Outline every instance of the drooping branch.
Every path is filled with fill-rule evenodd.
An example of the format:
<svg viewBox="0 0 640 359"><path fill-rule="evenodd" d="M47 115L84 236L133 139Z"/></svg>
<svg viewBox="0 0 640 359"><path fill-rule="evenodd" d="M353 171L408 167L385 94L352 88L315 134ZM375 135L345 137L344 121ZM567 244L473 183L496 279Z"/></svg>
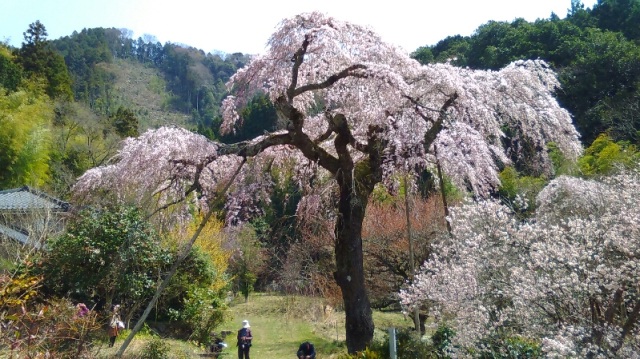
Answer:
<svg viewBox="0 0 640 359"><path fill-rule="evenodd" d="M208 156L205 160L198 163L194 163L189 160L175 160L171 162L187 166L189 165L195 167L194 179L190 186L185 190L183 197L178 198L163 205L159 207L147 216L147 218L151 218L154 215L172 206L180 203L187 197L192 193L197 192L202 193L203 186L200 182L200 178L203 170L205 169L207 165L214 161L217 156ZM157 191L156 194L160 192L161 191Z"/></svg>
<svg viewBox="0 0 640 359"><path fill-rule="evenodd" d="M286 92L288 101L290 105L295 97L303 93L310 91L314 91L327 88L331 86L340 80L350 76L361 77L366 77L366 75L357 73L356 70L364 69L368 68L364 65L360 64L355 64L348 67L339 72L328 77L325 81L318 83L307 84L296 89L298 81L300 67L304 61L304 56L310 43L309 36L306 36L300 48L296 52L291 59L293 63L291 82Z"/></svg>
<svg viewBox="0 0 640 359"><path fill-rule="evenodd" d="M416 114L428 123L434 123L434 120L429 116L422 111L422 110L426 110L432 112L439 112L439 110L437 109L427 107L420 103L419 101L414 98L404 94L403 98L407 99L410 103L414 105L414 110Z"/></svg>
<svg viewBox="0 0 640 359"><path fill-rule="evenodd" d="M448 110L453 104L458 97L458 93L455 93L449 97L442 106L439 112L437 120L433 123L431 128L425 133L423 146L424 144L425 151L429 151L428 150L437 137L437 136L442 129L444 120L446 116ZM427 121L427 119L423 117L424 120Z"/></svg>

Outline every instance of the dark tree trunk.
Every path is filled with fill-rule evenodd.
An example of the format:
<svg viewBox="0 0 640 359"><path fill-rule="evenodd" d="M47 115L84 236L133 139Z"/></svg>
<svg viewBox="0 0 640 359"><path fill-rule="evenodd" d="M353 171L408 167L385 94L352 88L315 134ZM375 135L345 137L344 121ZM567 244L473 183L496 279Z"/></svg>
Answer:
<svg viewBox="0 0 640 359"><path fill-rule="evenodd" d="M281 98L275 103L278 110L289 119L289 134L273 137L272 141L281 141L293 144L310 160L316 162L333 174L339 188L338 216L335 229L335 250L336 270L334 277L342 292L346 322L346 341L348 352L352 354L366 349L373 339L374 327L371 307L366 289L363 262L362 235L362 227L368 200L376 184L382 181L382 149L386 148L384 141L380 135L384 129L373 126L369 126L366 144L357 142L351 133L345 116L341 114L330 116L329 131L313 141L302 130L304 115L292 106L292 100L295 95L297 70L301 63L308 43L306 39L299 52L294 55L294 67L292 84L287 95L288 99ZM334 143L337 158L333 156L316 144L319 139L327 139L333 133L337 134ZM366 158L355 163L349 147L366 154ZM331 81L336 81L342 76L346 76L347 72L342 72L340 76L336 77ZM263 140L264 146L269 145Z"/></svg>
<svg viewBox="0 0 640 359"><path fill-rule="evenodd" d="M374 329L371 306L366 289L363 265L362 234L362 226L368 199L372 187L367 185L356 185L358 178L354 182L353 173L346 171L336 177L340 186L339 215L336 225L336 243L335 248L336 268L335 279L342 292L346 321L346 341L348 352L353 353L363 350L372 342Z"/></svg>

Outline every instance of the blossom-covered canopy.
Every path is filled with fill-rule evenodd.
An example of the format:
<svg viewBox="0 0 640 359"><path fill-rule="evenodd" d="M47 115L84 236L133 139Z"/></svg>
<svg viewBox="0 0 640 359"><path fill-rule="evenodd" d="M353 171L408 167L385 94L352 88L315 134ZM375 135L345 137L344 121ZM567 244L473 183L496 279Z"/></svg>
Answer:
<svg viewBox="0 0 640 359"><path fill-rule="evenodd" d="M362 249L362 225L369 197L379 182L394 189L397 170L419 170L433 166L436 155L447 175L462 188L467 188L483 197L498 185L498 168L525 154L539 173L552 173L547 144L554 142L567 158L574 158L582 151L570 116L554 99L553 92L558 85L555 75L543 61L519 61L499 71L474 71L443 64L422 66L397 47L384 42L371 29L339 20L315 11L284 19L269 41L267 52L258 56L231 78L227 85L232 95L224 99L222 131L232 131L241 124L240 111L257 93L266 93L273 103L279 116L280 129L247 141L229 145L214 142L185 130L174 128L151 130L136 139L127 140L116 161L109 166L93 169L80 178L75 189L78 195L118 191L117 198L144 200L158 209L167 209L180 202L182 210L172 212L187 215L194 204L209 204L220 192L226 192L227 222L234 225L260 213L259 203L268 201L267 193L273 180L270 169L289 165L305 196L299 203L298 214L321 215L335 213L335 278L342 291L346 320L346 342L350 353L365 349L372 339L374 328L364 277Z"/></svg>
<svg viewBox="0 0 640 359"><path fill-rule="evenodd" d="M126 141L115 162L111 165L90 170L77 182L76 193L86 193L101 187L124 193L157 193L160 205L174 202L192 189L197 189L201 198L205 198L233 173L242 158L253 157L256 163L297 163L301 183L309 173L324 169L335 176L341 160L348 158L355 163L367 158L371 149L373 132L383 147L382 179L390 187L394 186L394 172L400 168L425 168L434 164L434 145L445 173L457 184L483 196L498 184L497 170L519 154L520 148L504 144L520 142L529 144L536 149L536 156L529 159L544 173L552 173L547 144L552 141L570 159L580 154L581 147L569 114L559 106L553 95L558 83L552 70L541 60L518 61L499 71L478 71L440 64L422 66L397 47L384 42L369 28L337 20L322 13L312 12L284 20L269 41L268 52L258 56L231 78L227 86L233 95L226 98L223 105L223 130L232 131L242 123L238 110L257 93L265 92L276 106L282 121L281 130L235 146L212 143L203 137L178 128L160 128ZM235 196L253 197L266 188L254 185L249 189L235 189ZM335 144L342 130L349 141L342 154ZM509 142L505 138L504 129L509 129Z"/></svg>

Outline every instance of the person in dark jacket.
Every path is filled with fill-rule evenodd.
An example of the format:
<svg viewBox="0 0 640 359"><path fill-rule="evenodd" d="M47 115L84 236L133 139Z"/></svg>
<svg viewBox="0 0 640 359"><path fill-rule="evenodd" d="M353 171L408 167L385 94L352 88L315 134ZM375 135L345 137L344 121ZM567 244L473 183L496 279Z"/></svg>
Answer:
<svg viewBox="0 0 640 359"><path fill-rule="evenodd" d="M237 335L238 357L240 359L250 359L249 351L250 353L251 342L253 338L251 333L250 326L248 320L244 320L242 323L243 327L239 330Z"/></svg>
<svg viewBox="0 0 640 359"><path fill-rule="evenodd" d="M221 354L223 349L227 347L227 345L223 340L217 333L213 332L211 334L211 341L209 345L210 351L212 353L213 353L215 358L216 358Z"/></svg>
<svg viewBox="0 0 640 359"><path fill-rule="evenodd" d="M297 355L298 359L314 359L316 358L316 354L315 349L313 344L308 341L307 341L303 343L302 343L299 348L297 352Z"/></svg>

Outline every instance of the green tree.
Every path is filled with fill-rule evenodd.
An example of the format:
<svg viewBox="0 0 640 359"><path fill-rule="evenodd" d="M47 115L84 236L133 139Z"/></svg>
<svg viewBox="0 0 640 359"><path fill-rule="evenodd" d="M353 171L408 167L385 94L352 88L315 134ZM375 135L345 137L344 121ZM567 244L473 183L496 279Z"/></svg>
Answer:
<svg viewBox="0 0 640 359"><path fill-rule="evenodd" d="M277 121L277 117L275 108L269 99L266 95L257 95L250 101L242 112L242 125L238 127L235 133L222 136L221 141L227 143L231 143L250 139L260 135L267 131L271 132L278 126Z"/></svg>
<svg viewBox="0 0 640 359"><path fill-rule="evenodd" d="M39 187L47 183L49 179L49 164L51 139L50 124L53 117L52 107L49 99L36 84L29 82L25 89L10 93L0 87L0 188L8 188L21 186L26 184Z"/></svg>
<svg viewBox="0 0 640 359"><path fill-rule="evenodd" d="M66 233L50 241L41 261L35 271L44 277L44 285L52 293L71 297L80 300L97 300L108 308L113 303L121 303L128 318L153 295L158 278L171 262L172 256L169 251L161 246L161 237L144 218L140 210L128 207L106 209L101 211L84 210L75 219L70 222Z"/></svg>
<svg viewBox="0 0 640 359"><path fill-rule="evenodd" d="M636 146L624 141L615 142L608 134L601 134L585 151L584 155L579 159L578 164L582 174L589 177L607 175L612 175L622 170L628 170L637 167L640 160L640 153Z"/></svg>
<svg viewBox="0 0 640 359"><path fill-rule="evenodd" d="M574 114L577 127L583 137L583 143L592 143L600 133L611 130L615 140L637 140L637 132L640 128L640 118L634 114L633 107L629 107L630 111L626 111L622 108L638 103L640 99L638 89L640 85L640 46L624 38L623 34L595 29L588 29L583 32L583 37L573 39L564 43L558 50L566 54L573 54L571 65L559 72L564 91L559 92L558 96L563 105Z"/></svg>
<svg viewBox="0 0 640 359"><path fill-rule="evenodd" d="M254 285L257 279L257 275L260 270L263 263L262 251L253 225L244 225L238 232L236 237L237 239L239 250L231 259L229 269L234 278L234 283L235 287L244 297L247 302L249 294L254 290Z"/></svg>
<svg viewBox="0 0 640 359"><path fill-rule="evenodd" d="M46 92L50 97L68 100L72 98L71 79L63 57L51 48L49 42L46 38L47 34L45 27L39 20L34 23L30 24L28 30L23 33L25 41L22 45L18 52L18 61L22 66L25 72L29 76L41 77L46 80Z"/></svg>
<svg viewBox="0 0 640 359"><path fill-rule="evenodd" d="M591 15L591 11L584 8L584 5L581 0L571 0L571 7L567 14L567 20L573 24L583 29L589 27L597 27L597 19Z"/></svg>
<svg viewBox="0 0 640 359"><path fill-rule="evenodd" d="M115 155L121 138L115 131L113 126L107 119L96 114L86 105L80 102L56 102L54 124L52 133L53 143L50 165L51 171L51 185L56 193L62 196L68 194L77 177L90 168L103 164Z"/></svg>
<svg viewBox="0 0 640 359"><path fill-rule="evenodd" d="M597 21L599 28L623 33L629 40L636 40L640 39L640 6L640 0L599 0L593 8L591 14Z"/></svg>
<svg viewBox="0 0 640 359"><path fill-rule="evenodd" d="M74 99L87 103L95 110L101 110L106 113L103 109L96 104L110 103L115 76L105 64L112 62L114 55L109 46L109 41L115 41L107 36L107 31L101 27L96 29L84 29L79 33L75 32L71 35L52 41L50 46L63 56L73 82ZM112 37L116 34L110 33Z"/></svg>
<svg viewBox="0 0 640 359"><path fill-rule="evenodd" d="M110 119L116 133L121 137L137 137L139 134L139 122L133 111L120 105L116 113L110 116Z"/></svg>
<svg viewBox="0 0 640 359"><path fill-rule="evenodd" d="M17 91L18 87L22 80L22 71L19 65L14 62L14 57L11 53L8 48L1 44L0 45L0 88L3 88L11 92Z"/></svg>
<svg viewBox="0 0 640 359"><path fill-rule="evenodd" d="M565 66L575 57L576 53L558 53L558 49L567 42L571 42L581 36L581 30L570 22L561 20L556 17L544 20L538 20L532 23L519 18L510 23L491 21L479 27L469 41L468 51L466 51L467 63L470 67L486 69L498 69L513 61L521 59L533 59L542 58L557 67ZM443 51L451 51L449 48Z"/></svg>
<svg viewBox="0 0 640 359"><path fill-rule="evenodd" d="M497 69L514 60L542 58L550 63L558 72L562 87L557 96L563 106L571 112L585 144L593 142L599 134L606 132L616 141L629 141L633 143L640 141L640 117L637 110L640 97L640 47L637 42L637 37L631 33L640 31L634 20L640 13L640 0L600 0L593 10L586 9L580 1L574 0L565 21L553 15L548 19L541 19L531 23L518 18L511 23L492 21L480 26L472 36L465 38L458 36L449 37L432 47L414 53L414 57L423 62L433 55L433 61L440 62L452 61L455 65L486 69Z"/></svg>
<svg viewBox="0 0 640 359"><path fill-rule="evenodd" d="M421 47L420 47L415 51L411 53L411 57L415 59L421 63L422 64L426 64L434 62L434 56L431 48L429 47L423 46Z"/></svg>
<svg viewBox="0 0 640 359"><path fill-rule="evenodd" d="M46 59L43 55L46 53L47 47L47 38L48 34L44 25L39 20L31 24L30 24L28 28L23 34L25 42L22 43L22 47L19 52L21 56L21 62L25 70L43 74L46 66Z"/></svg>
<svg viewBox="0 0 640 359"><path fill-rule="evenodd" d="M435 46L431 47L431 51L435 62L444 62L451 61L453 64L461 66L467 66L467 55L470 49L469 37L463 37L459 35L450 36L438 42ZM420 58L421 51L418 51L413 57L424 64L424 59Z"/></svg>

